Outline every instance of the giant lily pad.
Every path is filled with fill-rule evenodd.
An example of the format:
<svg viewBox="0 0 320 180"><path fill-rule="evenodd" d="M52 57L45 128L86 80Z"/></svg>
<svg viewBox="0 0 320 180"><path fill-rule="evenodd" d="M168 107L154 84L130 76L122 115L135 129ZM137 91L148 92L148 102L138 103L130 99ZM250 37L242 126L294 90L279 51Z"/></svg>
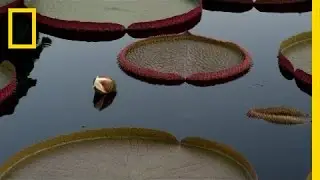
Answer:
<svg viewBox="0 0 320 180"><path fill-rule="evenodd" d="M306 91L311 93L312 81L312 72L311 68L312 60L312 35L311 30L310 32L306 32L295 35L286 40L281 43L279 53L278 59L279 65L281 69L294 77L296 81L298 86Z"/></svg>
<svg viewBox="0 0 320 180"><path fill-rule="evenodd" d="M32 146L18 153L12 157L0 167L0 180L19 180L62 179L83 180L87 179L102 180L108 179L119 180L129 179L133 180L152 179L226 179L249 180L257 180L256 174L249 162L240 154L225 145L196 137L189 137L184 139L180 142L172 135L168 133L150 129L130 128L117 128L115 129L110 129L90 130L57 137Z"/></svg>
<svg viewBox="0 0 320 180"><path fill-rule="evenodd" d="M50 28L53 33L58 32L55 35L61 34L69 32L70 37L79 40L91 40L93 41L115 39L122 37L126 31L133 37L142 37L167 33L173 33L182 32L194 26L200 21L202 10L201 0L165 0L157 1L153 0L117 1L111 1L97 0L93 1L83 0L70 0L66 1L56 0L25 0L25 6L37 8L37 21L44 26L40 29L47 29L46 33L50 33ZM53 31L54 28L58 31Z"/></svg>
<svg viewBox="0 0 320 180"><path fill-rule="evenodd" d="M210 84L223 83L234 79L246 73L249 69L251 65L251 59L247 52L242 48L234 43L217 40L188 33L182 34L153 37L133 43L122 50L119 55L119 63L121 68L130 75L145 81L149 82L153 81L155 84L158 80L160 84L178 84L186 81L188 83L197 85L204 84Z"/></svg>

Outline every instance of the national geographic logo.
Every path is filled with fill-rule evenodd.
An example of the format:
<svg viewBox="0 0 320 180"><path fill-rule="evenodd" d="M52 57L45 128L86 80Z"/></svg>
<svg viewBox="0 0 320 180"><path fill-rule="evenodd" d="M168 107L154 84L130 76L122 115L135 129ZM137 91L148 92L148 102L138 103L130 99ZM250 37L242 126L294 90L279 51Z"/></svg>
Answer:
<svg viewBox="0 0 320 180"><path fill-rule="evenodd" d="M8 48L11 49L36 49L37 44L36 39L36 8L9 8L8 11ZM20 44L14 43L14 33L12 32L16 32L18 31L14 31L14 14L19 14L17 13L24 14L31 14L31 24L32 28L31 32L32 37L31 44Z"/></svg>

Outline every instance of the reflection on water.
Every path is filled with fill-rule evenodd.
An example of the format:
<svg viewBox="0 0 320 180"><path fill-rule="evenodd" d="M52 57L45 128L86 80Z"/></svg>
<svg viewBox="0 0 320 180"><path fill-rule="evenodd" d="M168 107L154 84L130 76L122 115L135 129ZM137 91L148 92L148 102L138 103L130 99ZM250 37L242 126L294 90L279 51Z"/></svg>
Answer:
<svg viewBox="0 0 320 180"><path fill-rule="evenodd" d="M6 115L12 115L21 98L27 95L29 89L37 85L37 80L29 77L30 73L34 68L34 64L37 59L39 59L41 53L43 49L51 45L51 39L47 37L43 37L39 43L36 49L32 50L25 50L9 49L7 48L8 40L7 36L8 30L7 20L2 20L4 21L0 21L1 27L1 44L0 49L1 55L1 61L5 60L9 60L15 67L17 76L17 87L15 93L2 103L0 105L0 117ZM14 15L13 34L13 44L31 44L31 23L28 19L23 16L19 15Z"/></svg>
<svg viewBox="0 0 320 180"><path fill-rule="evenodd" d="M255 0L255 4L254 5L255 9L256 9L261 12L271 12L282 13L305 12L310 12L312 9L312 1L310 0L303 0L289 1L286 3L283 2L285 1L277 1Z"/></svg>
<svg viewBox="0 0 320 180"><path fill-rule="evenodd" d="M204 12L201 22L191 30L192 33L232 41L242 46L250 52L254 62L254 66L246 76L236 81L211 87L197 87L185 84L178 86L163 86L153 85L138 81L124 74L119 68L116 61L118 53L125 45L137 41L127 36L117 41L108 42L90 43L65 40L49 36L53 41L52 46L41 53L41 58L37 63L29 78L37 79L37 84L19 104L15 110L14 115L0 117L0 142L1 146L0 155L0 163L15 152L32 143L63 133L80 130L82 127L93 128L127 126L137 126L160 129L171 132L178 137L197 136L216 140L232 146L249 160L256 169L260 180L304 180L311 168L311 125L307 124L299 126L280 126L260 121L250 121L246 115L247 110L253 107L262 107L285 105L293 107L309 114L311 110L311 97L298 89L293 81L288 81L284 79L279 70L277 63L278 49L281 41L294 34L310 30L311 26L311 13L295 14L283 14L263 13L253 10L244 13ZM118 93L114 102L101 112L92 107L92 79L99 74L107 74L117 81ZM263 86L253 86L259 83Z"/></svg>
<svg viewBox="0 0 320 180"><path fill-rule="evenodd" d="M112 92L107 94L102 94L95 92L94 95L93 101L94 107L100 111L101 111L111 105L114 100L114 97L115 99L117 93L116 92Z"/></svg>
<svg viewBox="0 0 320 180"><path fill-rule="evenodd" d="M241 3L235 4L231 2L232 3L229 3L226 1L223 2L223 0L219 2L220 1L208 0L203 0L203 8L210 11L216 11L227 12L231 12L240 13L248 11L252 9L253 9L253 5L252 1L248 0L247 2L249 3Z"/></svg>

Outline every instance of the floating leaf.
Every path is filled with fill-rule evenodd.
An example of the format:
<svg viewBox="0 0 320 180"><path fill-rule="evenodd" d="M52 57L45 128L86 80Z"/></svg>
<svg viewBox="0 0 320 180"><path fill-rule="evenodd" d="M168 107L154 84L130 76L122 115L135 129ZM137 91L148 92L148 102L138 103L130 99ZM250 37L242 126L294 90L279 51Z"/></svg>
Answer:
<svg viewBox="0 0 320 180"><path fill-rule="evenodd" d="M25 6L31 8L37 8L37 20L41 31L63 38L72 40L95 41L103 41L114 40L123 37L126 32L133 37L139 38L163 34L183 32L192 28L201 20L202 11L201 0L148 1L144 0L126 1L96 1L93 3L87 0L69 1L53 1L34 0L30 1L25 1Z"/></svg>
<svg viewBox="0 0 320 180"><path fill-rule="evenodd" d="M35 180L46 179L63 179L67 177L70 179L93 179L97 180L108 179L118 180L131 179L137 180L148 179L218 179L257 180L257 176L251 165L247 162L243 156L225 145L215 142L195 137L189 137L184 139L181 143L171 134L157 130L137 128L116 128L110 129L89 130L61 136L40 143L32 146L18 153L6 162L0 169L0 179L22 180L29 179Z"/></svg>
<svg viewBox="0 0 320 180"><path fill-rule="evenodd" d="M270 107L268 108L254 108L249 110L247 114L249 117L254 118L266 120L266 121L278 124L303 124L308 122L311 118L309 115L292 108L286 107Z"/></svg>
<svg viewBox="0 0 320 180"><path fill-rule="evenodd" d="M178 84L185 81L191 84L198 85L224 83L237 78L248 72L252 64L249 54L242 48L234 43L222 41L195 35L188 33L183 33L185 34L173 35L159 36L146 39L133 43L120 52L118 60L121 68L130 75L149 82L153 80L154 82L159 81L159 84Z"/></svg>
<svg viewBox="0 0 320 180"><path fill-rule="evenodd" d="M297 81L300 81L305 84L311 86L312 82L312 74L311 67L312 59L311 54L312 50L312 32L310 31L311 32L306 32L295 35L286 40L281 43L279 53L279 65L284 69L292 73Z"/></svg>

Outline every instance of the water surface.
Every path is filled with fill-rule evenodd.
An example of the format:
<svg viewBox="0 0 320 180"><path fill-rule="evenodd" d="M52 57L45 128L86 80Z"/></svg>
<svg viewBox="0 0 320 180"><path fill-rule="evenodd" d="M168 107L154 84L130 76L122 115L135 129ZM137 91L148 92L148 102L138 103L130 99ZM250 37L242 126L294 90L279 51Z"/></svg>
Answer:
<svg viewBox="0 0 320 180"><path fill-rule="evenodd" d="M311 168L311 125L281 126L247 118L246 113L251 107L263 107L284 105L294 107L307 113L311 112L311 97L299 90L294 81L288 81L280 74L277 63L277 52L281 41L292 35L311 29L311 13L295 14L286 14L264 13L254 10L239 14L231 13L205 11L201 22L191 30L192 33L232 41L246 48L252 56L254 63L252 70L245 76L232 82L211 87L197 87L186 84L179 86L157 86L138 81L124 74L117 66L116 57L119 51L126 45L137 40L126 36L118 41L91 43L65 40L49 36L53 42L51 47L46 48L42 53L31 74L32 78L37 79L37 85L31 88L26 96L21 98L14 114L1 117L0 122L0 163L4 162L8 157L22 148L46 138L87 128L134 126L160 129L168 131L180 138L187 136L200 136L218 141L230 145L243 154L253 165L257 171L260 180L300 180L306 177ZM98 75L109 75L117 81L118 93L113 103L103 111L99 111L93 107L93 99L92 80Z"/></svg>

